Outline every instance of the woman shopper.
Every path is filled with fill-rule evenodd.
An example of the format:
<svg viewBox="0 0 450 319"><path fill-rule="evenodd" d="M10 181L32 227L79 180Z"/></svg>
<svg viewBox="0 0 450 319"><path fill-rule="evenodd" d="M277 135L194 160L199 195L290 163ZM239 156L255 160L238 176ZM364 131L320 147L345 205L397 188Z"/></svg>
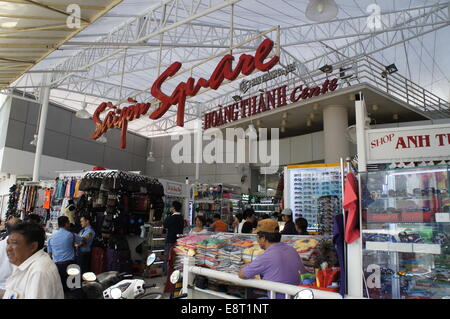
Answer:
<svg viewBox="0 0 450 319"><path fill-rule="evenodd" d="M188 233L191 234L203 234L208 233L207 229L204 228L206 224L206 221L204 217L202 216L196 216L195 221L195 227Z"/></svg>

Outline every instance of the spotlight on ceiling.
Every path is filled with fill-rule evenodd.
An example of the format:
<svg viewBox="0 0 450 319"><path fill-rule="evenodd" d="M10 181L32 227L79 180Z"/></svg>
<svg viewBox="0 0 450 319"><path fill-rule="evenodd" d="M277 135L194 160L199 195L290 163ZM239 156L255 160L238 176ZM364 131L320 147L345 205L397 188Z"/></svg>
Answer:
<svg viewBox="0 0 450 319"><path fill-rule="evenodd" d="M153 153L151 150L148 155L147 160L149 162L155 162L156 159L154 158Z"/></svg>
<svg viewBox="0 0 450 319"><path fill-rule="evenodd" d="M82 109L78 110L75 114L76 117L82 119L89 119L90 117L89 111L88 113L86 109L87 104L84 101L82 104Z"/></svg>
<svg viewBox="0 0 450 319"><path fill-rule="evenodd" d="M334 0L310 0L310 1L306 9L305 14L308 19L312 21L319 22L323 22L328 21L336 17L338 12L338 8Z"/></svg>
<svg viewBox="0 0 450 319"><path fill-rule="evenodd" d="M38 138L37 140L38 135L36 134L34 134L34 138L30 143L30 145L37 146L37 142Z"/></svg>
<svg viewBox="0 0 450 319"><path fill-rule="evenodd" d="M329 64L325 65L318 69L327 74L329 74L333 72L333 68L332 65L327 65Z"/></svg>
<svg viewBox="0 0 450 319"><path fill-rule="evenodd" d="M286 129L283 125L280 130L281 130L281 133L283 133L287 130Z"/></svg>
<svg viewBox="0 0 450 319"><path fill-rule="evenodd" d="M311 127L312 126L312 122L309 118L307 121L307 127Z"/></svg>
<svg viewBox="0 0 450 319"><path fill-rule="evenodd" d="M233 96L232 95L233 100L237 102L241 101L242 100L241 96L237 95Z"/></svg>
<svg viewBox="0 0 450 319"><path fill-rule="evenodd" d="M394 113L393 116L393 120L398 120L399 118L398 114L396 113Z"/></svg>
<svg viewBox="0 0 450 319"><path fill-rule="evenodd" d="M398 71L398 70L395 64L391 64L391 65L385 67L387 72L389 73L387 74L392 74Z"/></svg>

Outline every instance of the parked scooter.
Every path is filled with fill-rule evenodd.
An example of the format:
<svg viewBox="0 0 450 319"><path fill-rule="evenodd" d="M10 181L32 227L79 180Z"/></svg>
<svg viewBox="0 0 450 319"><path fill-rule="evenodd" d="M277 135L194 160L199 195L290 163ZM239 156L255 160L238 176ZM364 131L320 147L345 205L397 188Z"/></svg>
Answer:
<svg viewBox="0 0 450 319"><path fill-rule="evenodd" d="M132 279L130 280L123 280L116 284L110 287L103 291L103 295L104 299L164 299L169 298L174 299L178 299L187 297L187 294L183 294L173 298L170 297L170 294L165 294L152 292L147 290L156 286L153 284L146 284L144 280L140 279ZM171 274L170 281L174 284L178 281L181 275L180 271L176 271ZM147 259L147 267L151 266L155 262L156 258L156 254L151 254Z"/></svg>

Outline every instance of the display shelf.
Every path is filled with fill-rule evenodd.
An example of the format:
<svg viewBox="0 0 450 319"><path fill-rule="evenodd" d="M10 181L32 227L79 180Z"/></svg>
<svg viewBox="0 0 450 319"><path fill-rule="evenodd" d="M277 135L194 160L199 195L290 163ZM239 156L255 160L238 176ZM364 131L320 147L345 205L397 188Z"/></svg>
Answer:
<svg viewBox="0 0 450 319"><path fill-rule="evenodd" d="M212 214L219 213L224 221L227 222L231 216L231 211L236 214L239 210L241 205L241 194L240 187L226 184L195 184L192 186L193 208L194 214L193 214L191 223L193 224L197 214L202 212L209 217Z"/></svg>
<svg viewBox="0 0 450 319"><path fill-rule="evenodd" d="M404 243L380 242L375 242L367 241L365 249L369 250L382 251L401 252L405 253L430 254L437 254L437 255L441 254L441 246L437 244L426 244Z"/></svg>
<svg viewBox="0 0 450 319"><path fill-rule="evenodd" d="M374 171L361 175L361 192L367 195L362 198L363 206L363 222L362 227L363 249L363 267L367 270L370 265L378 265L383 269L389 268L392 273L404 273L396 276L381 275L379 288L368 288L370 298L400 298L411 299L420 298L437 299L450 296L450 289L442 289L436 284L437 280L450 281L450 214L447 207L450 206L450 197L448 193L449 179L448 166L424 167ZM420 270L426 271L427 276L416 275ZM425 195L417 190L427 190L431 192ZM442 266L447 270L442 272ZM371 275L369 270L366 275ZM434 191L439 189L441 193Z"/></svg>

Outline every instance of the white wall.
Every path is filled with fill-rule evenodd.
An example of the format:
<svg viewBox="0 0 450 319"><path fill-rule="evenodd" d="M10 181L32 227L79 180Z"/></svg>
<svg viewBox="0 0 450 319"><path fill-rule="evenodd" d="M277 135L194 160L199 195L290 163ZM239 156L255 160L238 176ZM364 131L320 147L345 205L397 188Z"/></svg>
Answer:
<svg viewBox="0 0 450 319"><path fill-rule="evenodd" d="M34 153L19 150L6 147L0 150L0 172L13 174L15 175L32 176L34 161ZM89 170L90 170L94 167L89 164L80 163L44 155L43 154L40 165L40 174L39 179L55 179L58 175L57 171Z"/></svg>

